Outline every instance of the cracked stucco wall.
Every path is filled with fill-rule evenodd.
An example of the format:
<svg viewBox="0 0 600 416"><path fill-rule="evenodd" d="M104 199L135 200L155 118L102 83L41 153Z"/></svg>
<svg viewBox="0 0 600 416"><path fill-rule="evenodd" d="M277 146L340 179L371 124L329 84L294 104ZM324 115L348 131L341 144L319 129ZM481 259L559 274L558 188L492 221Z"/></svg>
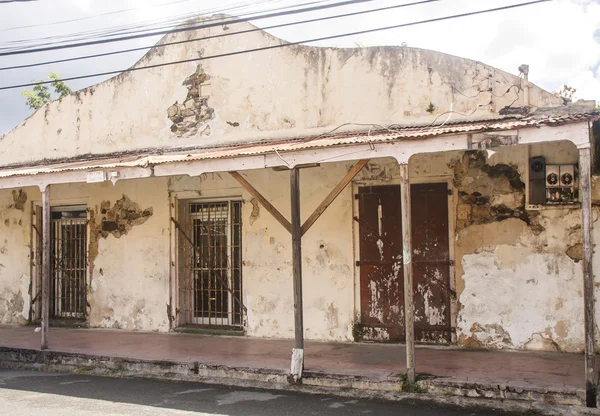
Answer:
<svg viewBox="0 0 600 416"><path fill-rule="evenodd" d="M518 181L524 181L527 164L526 147L499 149L490 159L462 152L416 156L411 159L411 176L416 181L452 180L455 187L451 205L456 231L452 238L454 252L457 307L454 311L457 345L488 348L580 351L583 346L582 266L577 246L581 240L580 211L571 209L523 210L523 192ZM293 309L291 269L291 240L289 234L227 174L209 174L194 178L148 179L101 184L53 186L52 197L55 204L85 204L89 207L91 278L88 289L90 326L142 330L168 331L170 322L164 308L169 302L169 194L198 198L238 197L243 200L243 297L248 310L247 334L259 337L293 337ZM303 238L304 297L306 338L348 341L352 339L351 327L356 311L356 276L352 222L354 200L349 186ZM22 211L16 207L12 192L4 191L0 193L0 226L8 227L2 238L6 246L0 250L0 267L0 322L24 322L28 308L27 287L29 283L29 202ZM302 219L306 218L347 171L351 164L333 163L301 171ZM284 215L289 217L289 178L287 172L264 170L242 172ZM394 183L398 177L397 165L391 160L373 160L355 180ZM550 163L576 162L577 152L571 145L561 143L530 148L530 154L544 154ZM599 209L594 208L594 239L600 242ZM23 189L29 200L39 201L38 189ZM594 178L594 200L600 202L600 179ZM600 269L600 255L594 254L594 270ZM103 228L103 220L116 223Z"/></svg>
<svg viewBox="0 0 600 416"><path fill-rule="evenodd" d="M474 154L466 156L454 164L455 183L458 191L456 249L456 282L459 304L457 335L459 345L483 348L579 351L583 348L582 264L576 248L581 241L581 215L578 209L561 208L536 211L524 210L524 193L521 181L525 181L527 158L526 148L518 147L510 149L502 149L490 159ZM542 146L532 146L529 150L531 156L544 155L548 163L577 163L577 149L567 142ZM501 167L505 174L497 175L497 168Z"/></svg>
<svg viewBox="0 0 600 416"><path fill-rule="evenodd" d="M461 113L483 118L512 103L522 104L523 94L518 95L520 79L516 76L475 61L426 50L407 47L323 48L294 45L283 48L206 60L201 63L191 62L122 74L58 100L39 110L6 135L0 143L0 166L37 160L63 158L86 154L106 153L166 146L231 144L235 142L277 139L322 134L348 122L384 125L420 123L429 124L453 107L453 121L462 118ZM214 37L232 29L218 27L167 35L162 41L173 41L214 36L210 39L152 50L135 65L146 66L198 57L285 43L261 30L240 36ZM529 98L533 106L563 105L561 100L533 85ZM239 23L235 30L254 29L249 23Z"/></svg>
<svg viewBox="0 0 600 416"><path fill-rule="evenodd" d="M169 301L169 211L166 178L117 182L115 187L111 183L58 185L52 187L52 204L84 204L88 205L89 231L89 276L87 297L88 303L88 325L94 327L151 331L165 331L169 329L169 323L165 308Z"/></svg>
<svg viewBox="0 0 600 416"><path fill-rule="evenodd" d="M238 197L243 200L242 215L243 301L248 309L246 333L251 336L293 338L294 331L291 244L291 235L232 178L226 173L205 175L195 178L184 177L174 178L170 181L169 189L173 195L187 194L199 198ZM352 339L351 329L354 313L353 251L352 230L352 192L349 186L305 235L302 242L304 317L305 335L307 339L347 341ZM346 164L328 164L324 167L301 170L302 220L306 219L348 170ZM290 218L289 191L289 173L266 170L241 172L286 218Z"/></svg>
<svg viewBox="0 0 600 416"><path fill-rule="evenodd" d="M456 302L456 309L453 313L456 327L456 341L458 345L476 348L581 351L583 347L583 314L580 210L562 208L537 211L525 210L523 184L527 167L527 147L521 146L512 148L500 148L489 160L484 154L456 152L411 157L411 177L416 181L436 181L450 179L454 185L454 207L451 214L455 222L454 246ZM530 146L529 155L544 155L549 163L577 163L577 150L569 142ZM390 184L398 175L398 170L394 163L381 160L370 163L358 176L357 180L377 180ZM600 210L594 207L594 240L600 242L600 229L597 222ZM600 201L600 179L594 179L595 200ZM595 270L600 266L600 255L594 254ZM597 315L600 319L600 305L597 299Z"/></svg>
<svg viewBox="0 0 600 416"><path fill-rule="evenodd" d="M21 324L26 323L29 317L30 303L29 289L31 272L29 264L30 256L30 210L29 195L36 191L30 188L0 191L0 323Z"/></svg>

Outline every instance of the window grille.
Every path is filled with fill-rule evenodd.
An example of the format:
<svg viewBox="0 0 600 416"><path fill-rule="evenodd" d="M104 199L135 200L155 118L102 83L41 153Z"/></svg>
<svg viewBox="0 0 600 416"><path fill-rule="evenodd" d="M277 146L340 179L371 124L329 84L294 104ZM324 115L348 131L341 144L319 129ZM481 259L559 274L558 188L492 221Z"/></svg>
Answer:
<svg viewBox="0 0 600 416"><path fill-rule="evenodd" d="M52 209L51 222L51 316L55 318L85 318L86 305L87 245L87 213L84 207L57 207Z"/></svg>
<svg viewBox="0 0 600 416"><path fill-rule="evenodd" d="M243 325L242 283L241 270L241 201L195 202L183 201L179 204L181 209L178 227L180 234L180 316L183 324L194 324L206 326L239 327Z"/></svg>

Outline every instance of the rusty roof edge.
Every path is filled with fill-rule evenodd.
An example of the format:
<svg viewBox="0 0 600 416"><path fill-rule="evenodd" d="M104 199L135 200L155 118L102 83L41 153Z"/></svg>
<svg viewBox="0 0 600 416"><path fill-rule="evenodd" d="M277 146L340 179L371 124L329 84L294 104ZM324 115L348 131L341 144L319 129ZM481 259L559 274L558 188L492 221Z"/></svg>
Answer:
<svg viewBox="0 0 600 416"><path fill-rule="evenodd" d="M100 154L88 154L71 158L55 159L45 159L25 164L0 166L0 177L23 176L79 170L126 167L145 167L168 163L174 163L200 159L214 151L224 152L239 149L240 153L221 156L205 157L214 159L230 157L243 157L274 152L273 148L286 145L297 146L306 145L295 149L277 149L281 152L303 150L311 148L328 147L366 143L368 138L375 142L409 140L470 133L511 130L517 128L531 128L543 126L556 126L600 119L600 112L583 114L559 115L543 119L539 118L519 117L499 118L455 123L441 126L416 126L400 128L383 128L376 130L357 130L334 134L324 134L313 136L273 140L264 139L227 145L205 146L179 146L156 148L146 148L128 151ZM340 143L330 143L320 146L315 142L336 140ZM174 157L161 160L160 156L172 155ZM261 147L265 148L256 152Z"/></svg>

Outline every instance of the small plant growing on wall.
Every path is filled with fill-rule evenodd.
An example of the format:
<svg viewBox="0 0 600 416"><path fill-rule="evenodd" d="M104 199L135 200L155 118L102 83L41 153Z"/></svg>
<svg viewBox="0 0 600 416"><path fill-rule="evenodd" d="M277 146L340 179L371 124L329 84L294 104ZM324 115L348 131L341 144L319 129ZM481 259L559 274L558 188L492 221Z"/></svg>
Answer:
<svg viewBox="0 0 600 416"><path fill-rule="evenodd" d="M360 342L364 337L365 327L361 320L361 319L358 313L354 319L353 323L352 324L352 332L353 340L356 342Z"/></svg>

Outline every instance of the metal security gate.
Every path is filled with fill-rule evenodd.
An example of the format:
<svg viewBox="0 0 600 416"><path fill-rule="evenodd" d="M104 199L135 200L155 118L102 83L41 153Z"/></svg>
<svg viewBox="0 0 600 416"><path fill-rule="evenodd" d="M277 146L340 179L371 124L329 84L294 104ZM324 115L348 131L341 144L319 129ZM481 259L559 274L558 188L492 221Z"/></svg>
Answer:
<svg viewBox="0 0 600 416"><path fill-rule="evenodd" d="M84 319L87 305L86 296L87 252L87 212L85 207L60 207L52 208L51 221L51 304L50 314L53 318L73 318Z"/></svg>
<svg viewBox="0 0 600 416"><path fill-rule="evenodd" d="M179 290L180 302L180 323L185 324L194 324L206 326L239 327L243 325L244 307L242 303L241 248L241 201L227 201L214 202L194 202L180 201L179 222L173 220L179 232L180 280Z"/></svg>

